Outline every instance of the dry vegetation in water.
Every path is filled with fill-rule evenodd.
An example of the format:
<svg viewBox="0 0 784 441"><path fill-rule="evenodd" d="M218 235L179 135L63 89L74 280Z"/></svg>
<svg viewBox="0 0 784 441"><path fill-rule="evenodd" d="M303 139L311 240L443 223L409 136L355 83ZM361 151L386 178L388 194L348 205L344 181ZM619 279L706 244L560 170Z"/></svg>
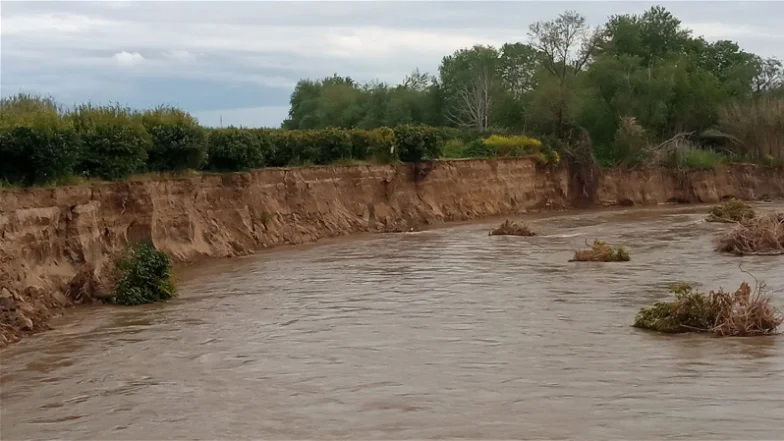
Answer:
<svg viewBox="0 0 784 441"><path fill-rule="evenodd" d="M498 227L492 230L488 235L504 235L527 236L533 236L536 234L532 232L528 226L524 224L520 224L506 220Z"/></svg>
<svg viewBox="0 0 784 441"><path fill-rule="evenodd" d="M712 208L706 220L710 222L717 222L732 223L741 222L752 219L756 216L754 209L749 205L742 201L736 199L732 199Z"/></svg>
<svg viewBox="0 0 784 441"><path fill-rule="evenodd" d="M784 213L776 213L742 222L730 231L724 234L719 238L717 250L738 255L775 255L784 254Z"/></svg>
<svg viewBox="0 0 784 441"><path fill-rule="evenodd" d="M630 256L627 250L622 247L618 247L612 246L602 241L595 240L589 249L575 251L575 257L571 261L583 261L606 262L624 262L630 260Z"/></svg>
<svg viewBox="0 0 784 441"><path fill-rule="evenodd" d="M765 285L759 283L754 290L744 281L734 293L722 291L706 293L697 292L690 284L680 284L669 287L676 299L670 302L659 302L650 307L642 308L635 318L634 326L668 333L697 332L711 332L718 336L755 336L772 334L784 319L780 311L771 304L769 296L764 293Z"/></svg>

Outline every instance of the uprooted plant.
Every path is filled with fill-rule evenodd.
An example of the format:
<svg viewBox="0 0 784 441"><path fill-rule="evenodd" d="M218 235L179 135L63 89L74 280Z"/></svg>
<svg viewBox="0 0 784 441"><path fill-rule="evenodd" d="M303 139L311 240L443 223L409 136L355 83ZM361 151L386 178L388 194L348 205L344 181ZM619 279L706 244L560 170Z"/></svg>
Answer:
<svg viewBox="0 0 784 441"><path fill-rule="evenodd" d="M775 213L742 222L730 231L722 235L718 240L718 251L727 252L739 255L775 255L784 254L784 213Z"/></svg>
<svg viewBox="0 0 784 441"><path fill-rule="evenodd" d="M691 284L677 284L670 287L670 292L675 296L675 300L668 302L657 302L653 306L642 308L635 318L634 326L668 333L697 332L711 332L718 336L754 336L772 334L784 319L781 312L771 304L769 296L765 294L765 285L760 283L753 289L744 281L735 292L727 292L722 289L705 293L697 291Z"/></svg>
<svg viewBox="0 0 784 441"><path fill-rule="evenodd" d="M137 305L166 300L176 296L176 289L173 281L171 260L167 254L157 250L150 242L142 242L129 246L116 262L115 271L116 289L111 302L126 305Z"/></svg>
<svg viewBox="0 0 784 441"><path fill-rule="evenodd" d="M752 207L744 202L736 199L731 199L723 203L712 208L706 220L710 222L715 222L734 223L746 221L754 218L757 215Z"/></svg>
<svg viewBox="0 0 784 441"><path fill-rule="evenodd" d="M627 250L619 246L618 247L610 245L603 241L595 240L589 249L575 251L575 257L569 261L583 261L606 262L624 262L630 260L630 255Z"/></svg>
<svg viewBox="0 0 784 441"><path fill-rule="evenodd" d="M490 231L489 235L504 235L527 236L534 236L535 234L526 224L522 224L511 221L507 219L498 227Z"/></svg>

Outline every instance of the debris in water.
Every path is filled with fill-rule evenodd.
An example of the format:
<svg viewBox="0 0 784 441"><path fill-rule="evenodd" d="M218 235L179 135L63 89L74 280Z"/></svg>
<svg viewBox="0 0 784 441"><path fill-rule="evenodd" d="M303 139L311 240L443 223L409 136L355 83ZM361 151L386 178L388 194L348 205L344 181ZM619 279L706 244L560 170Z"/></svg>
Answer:
<svg viewBox="0 0 784 441"><path fill-rule="evenodd" d="M618 247L612 246L602 241L594 240L594 241L590 249L576 251L574 257L571 261L584 261L607 262L624 262L630 260L630 256L627 250L622 247Z"/></svg>
<svg viewBox="0 0 784 441"><path fill-rule="evenodd" d="M740 223L732 230L724 234L719 238L717 250L738 255L777 255L784 254L784 213L773 214L748 220Z"/></svg>
<svg viewBox="0 0 784 441"><path fill-rule="evenodd" d="M732 199L712 208L706 220L709 222L715 222L734 223L746 221L754 218L756 214L753 208L745 202L736 199Z"/></svg>
<svg viewBox="0 0 784 441"><path fill-rule="evenodd" d="M669 288L676 299L670 302L659 302L649 307L642 308L635 318L634 326L668 333L699 332L711 332L719 336L755 336L772 334L784 319L781 312L770 303L770 297L764 293L765 285L760 283L753 291L747 282L743 282L735 293L726 292L721 289L717 292L712 291L707 294L699 292L690 284L676 284Z"/></svg>
<svg viewBox="0 0 784 441"><path fill-rule="evenodd" d="M504 235L527 236L533 236L535 235L526 224L519 224L511 221L507 219L498 227L492 230L488 235Z"/></svg>

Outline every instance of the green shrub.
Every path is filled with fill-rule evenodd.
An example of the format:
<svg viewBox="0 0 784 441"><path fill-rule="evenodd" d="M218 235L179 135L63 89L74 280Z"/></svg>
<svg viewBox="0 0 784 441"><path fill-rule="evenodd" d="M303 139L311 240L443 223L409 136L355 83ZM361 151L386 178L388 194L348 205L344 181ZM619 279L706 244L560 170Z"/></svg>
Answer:
<svg viewBox="0 0 784 441"><path fill-rule="evenodd" d="M386 163L391 162L393 158L395 146L395 133L391 128L384 127L368 130L362 130L356 129L349 132L351 137L352 149L352 157L356 159L367 159L371 157L379 162Z"/></svg>
<svg viewBox="0 0 784 441"><path fill-rule="evenodd" d="M516 157L534 154L539 152L543 144L537 139L521 135L510 136L492 135L484 139L484 144L489 148L495 151L496 156L509 157Z"/></svg>
<svg viewBox="0 0 784 441"><path fill-rule="evenodd" d="M120 179L143 170L147 159L147 153L152 143L149 135L138 117L131 110L116 105L110 106L81 105L69 115L82 142L82 153L78 167L79 171L85 175L99 177L106 179Z"/></svg>
<svg viewBox="0 0 784 441"><path fill-rule="evenodd" d="M453 138L446 141L443 148L442 157L447 159L464 158L465 156L465 150L466 146L465 142L457 138Z"/></svg>
<svg viewBox="0 0 784 441"><path fill-rule="evenodd" d="M0 100L0 176L0 180L21 185L43 184L60 181L71 176L80 152L80 142L69 119L64 118L52 100L20 94L16 96Z"/></svg>
<svg viewBox="0 0 784 441"><path fill-rule="evenodd" d="M719 336L755 336L773 334L784 319L780 311L771 304L771 298L764 293L765 284L758 284L754 290L744 281L735 292L727 292L723 290L701 293L688 284L676 284L669 288L675 299L669 302L657 302L653 306L642 308L636 316L633 326L668 333L695 332L711 332Z"/></svg>
<svg viewBox="0 0 784 441"><path fill-rule="evenodd" d="M740 222L752 219L756 216L754 209L749 205L742 201L736 199L732 199L711 208L707 221L711 222L723 222L727 223L736 222Z"/></svg>
<svg viewBox="0 0 784 441"><path fill-rule="evenodd" d="M185 112L176 108L162 106L155 109L146 111L141 116L142 123L152 139L152 144L147 163L149 169L159 171L177 171L187 169L199 169L205 161L207 151L204 130L192 116Z"/></svg>
<svg viewBox="0 0 784 441"><path fill-rule="evenodd" d="M464 157L471 158L489 158L497 156L497 151L483 142L485 141L480 138L472 141L468 143L463 151Z"/></svg>
<svg viewBox="0 0 784 441"><path fill-rule="evenodd" d="M650 307L642 308L635 318L634 327L656 330L669 333L695 331L695 330L706 331L714 327L715 315L709 296L698 292L689 284L677 284L670 286L669 290L676 297L674 302L659 302Z"/></svg>
<svg viewBox="0 0 784 441"><path fill-rule="evenodd" d="M439 130L431 127L419 125L402 125L394 129L396 144L397 155L399 159L405 162L420 162L418 161L437 159L441 154L443 141Z"/></svg>
<svg viewBox="0 0 784 441"><path fill-rule="evenodd" d="M310 149L306 150L306 156L315 163L321 165L326 164L343 159L350 159L352 154L352 147L351 138L347 130L335 128L327 128L316 131L313 135L311 139Z"/></svg>
<svg viewBox="0 0 784 441"><path fill-rule="evenodd" d="M150 242L144 242L128 247L122 256L117 261L115 271L116 288L112 301L117 304L130 305L137 305L167 300L176 296L176 290L172 274L172 262L166 253L156 250Z"/></svg>
<svg viewBox="0 0 784 441"><path fill-rule="evenodd" d="M711 170L716 168L725 160L725 156L711 150L693 149L679 154L677 162L679 166L690 169L705 170Z"/></svg>
<svg viewBox="0 0 784 441"><path fill-rule="evenodd" d="M207 137L208 151L207 169L219 171L231 171L246 170L264 166L264 154L263 138L249 129L235 128L231 127L223 129L214 129L209 132Z"/></svg>
<svg viewBox="0 0 784 441"><path fill-rule="evenodd" d="M635 117L622 117L614 137L611 155L615 165L630 166L637 166L643 164L647 158L647 149L648 142L646 133L644 129L637 121Z"/></svg>

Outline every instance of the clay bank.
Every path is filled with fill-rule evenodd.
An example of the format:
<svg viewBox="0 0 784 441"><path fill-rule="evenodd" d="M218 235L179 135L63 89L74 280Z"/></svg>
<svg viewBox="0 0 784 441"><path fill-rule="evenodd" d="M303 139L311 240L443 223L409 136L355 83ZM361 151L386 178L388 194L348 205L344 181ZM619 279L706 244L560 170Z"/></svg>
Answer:
<svg viewBox="0 0 784 441"><path fill-rule="evenodd" d="M130 242L148 240L180 264L211 257L226 257L250 254L259 249L367 231L400 231L413 226L520 213L534 209L556 209L590 205L652 205L666 203L713 202L732 197L747 200L784 198L784 173L779 169L750 165L725 166L714 170L684 172L664 169L610 170L601 173L589 192L567 168L541 168L529 159L498 159L494 160L461 160L399 165L371 165L262 169L251 172L105 183L83 186L0 190L0 346L15 340L21 335L46 329L48 319L74 304L96 302L112 290L108 283L115 256Z"/></svg>

